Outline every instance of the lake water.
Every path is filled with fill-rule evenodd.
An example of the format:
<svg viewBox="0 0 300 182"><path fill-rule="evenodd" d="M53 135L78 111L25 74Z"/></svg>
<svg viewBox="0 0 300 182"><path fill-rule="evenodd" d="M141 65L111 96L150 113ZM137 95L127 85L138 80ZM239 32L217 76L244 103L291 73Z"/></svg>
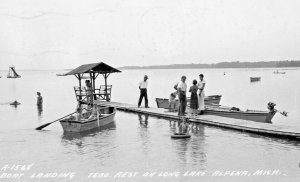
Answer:
<svg viewBox="0 0 300 182"><path fill-rule="evenodd" d="M300 141L279 139L209 126L198 125L198 129L193 131L191 139L183 140L173 140L169 137L176 129L172 121L160 118L118 111L116 115L114 124L105 127L98 130L79 134L68 134L63 132L59 122L54 123L41 132L33 129L38 126L57 119L74 111L76 104L73 86L79 85L75 76L59 77L54 74L65 71L17 71L23 77L19 79L6 79L7 71L0 71L0 88L0 149L0 181L202 181L300 181ZM155 70L125 70L121 73L111 74L108 80L108 84L112 84L112 101L118 101L137 105L139 95L138 84L143 78L144 73L149 76L148 94L150 107L156 107L155 97L167 98L173 90L173 85L180 80L181 75L186 75L188 87L202 72L205 76L206 84L206 95L222 94L221 104L235 107L261 110L265 110L269 101L276 103L276 109L288 111L288 118L277 113L273 119L273 125L287 125L300 127L299 97L300 89L300 68L285 68L286 74L273 74L274 69L209 69ZM36 105L36 91L41 91L44 101L43 110L39 110ZM250 83L251 76L261 76L261 82ZM15 99L21 103L17 108L7 104ZM19 179L7 178L9 174L17 176L23 174ZM97 84L104 84L100 74ZM20 168L13 165L26 165L27 168Z"/></svg>

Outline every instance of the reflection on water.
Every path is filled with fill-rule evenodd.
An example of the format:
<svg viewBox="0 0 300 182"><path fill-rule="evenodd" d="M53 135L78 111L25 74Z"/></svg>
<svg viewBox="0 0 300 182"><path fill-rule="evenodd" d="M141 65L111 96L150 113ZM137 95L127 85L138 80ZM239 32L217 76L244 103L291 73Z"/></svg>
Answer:
<svg viewBox="0 0 300 182"><path fill-rule="evenodd" d="M115 121L104 126L90 130L78 133L64 132L61 138L61 143L63 147L67 150L67 153L71 153L71 155L75 155L85 156L87 159L92 160L107 159L111 159L112 155L116 152L115 147L115 132L116 126Z"/></svg>
<svg viewBox="0 0 300 182"><path fill-rule="evenodd" d="M142 151L144 155L148 155L150 150L151 150L150 148L152 144L151 141L151 134L148 129L148 122L149 116L148 114L144 114L138 113L138 120L140 124L139 130L138 132L141 139L141 145Z"/></svg>
<svg viewBox="0 0 300 182"><path fill-rule="evenodd" d="M41 120L43 116L42 117L43 110L43 106L44 105L41 104L37 105L38 119L40 122Z"/></svg>
<svg viewBox="0 0 300 182"><path fill-rule="evenodd" d="M199 168L199 170L206 170L207 166L207 151L205 141L205 129L204 125L198 124L193 124L192 128L193 128L192 132L194 137L192 138L191 143L191 158L193 162L193 166L198 166Z"/></svg>
<svg viewBox="0 0 300 182"><path fill-rule="evenodd" d="M148 124L148 119L149 115L148 114L144 114L138 113L138 115L137 113L138 117L141 127L143 127L147 128ZM143 118L144 115L144 120Z"/></svg>
<svg viewBox="0 0 300 182"><path fill-rule="evenodd" d="M173 140L173 147L174 147L177 154L179 160L181 164L186 165L188 161L188 157L187 153L189 141L190 141L190 138L186 139L179 139Z"/></svg>
<svg viewBox="0 0 300 182"><path fill-rule="evenodd" d="M205 171L207 167L207 151L205 141L205 126L200 124L194 123L190 123L189 125L192 137L191 138L175 139L172 140L172 146L175 150L174 151L176 152L178 161L183 165L191 165L198 168L196 169L199 171ZM170 134L175 133L178 128L178 126L180 122L176 121L169 120L169 122Z"/></svg>

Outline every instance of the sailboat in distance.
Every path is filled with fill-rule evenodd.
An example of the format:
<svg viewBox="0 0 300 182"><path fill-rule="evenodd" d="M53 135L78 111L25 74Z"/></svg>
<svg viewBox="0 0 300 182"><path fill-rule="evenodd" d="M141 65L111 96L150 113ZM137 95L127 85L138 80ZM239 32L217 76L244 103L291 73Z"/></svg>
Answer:
<svg viewBox="0 0 300 182"><path fill-rule="evenodd" d="M18 74L17 73L15 70L15 67L14 66L10 66L9 68L9 72L8 73L7 78L19 78L22 77Z"/></svg>

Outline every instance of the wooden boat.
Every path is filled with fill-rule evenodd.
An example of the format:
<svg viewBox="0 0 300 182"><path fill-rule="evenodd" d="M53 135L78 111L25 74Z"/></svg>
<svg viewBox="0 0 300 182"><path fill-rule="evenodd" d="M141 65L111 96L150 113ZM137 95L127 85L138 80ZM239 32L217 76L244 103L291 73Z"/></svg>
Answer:
<svg viewBox="0 0 300 182"><path fill-rule="evenodd" d="M215 106L211 105L206 107L204 111L204 114L221 116L224 117L239 119L248 120L258 122L267 123L271 123L272 118L273 118L277 111L274 107L275 105L271 108L268 107L270 111L247 110L245 111L243 111L238 108L234 107L220 106Z"/></svg>
<svg viewBox="0 0 300 182"><path fill-rule="evenodd" d="M250 81L253 82L260 81L261 79L261 77L250 77Z"/></svg>
<svg viewBox="0 0 300 182"><path fill-rule="evenodd" d="M20 78L21 76L17 74L16 70L15 72L15 68L16 67L13 66L9 67L9 71L7 77L8 78Z"/></svg>
<svg viewBox="0 0 300 182"><path fill-rule="evenodd" d="M206 96L204 100L205 104L206 105L217 104L217 106L220 102L222 96L220 95L209 95L211 96ZM169 107L169 99L163 98L156 98L157 107L159 108L163 108L168 109ZM176 99L175 108L175 110L178 110L179 101L180 100ZM190 102L190 98L187 98L187 102Z"/></svg>
<svg viewBox="0 0 300 182"><path fill-rule="evenodd" d="M92 113L92 111L89 111L82 114L82 118L78 121L75 116L76 115L72 115L69 117L60 121L62 127L65 132L81 132L90 130L104 126L113 122L114 122L115 112L116 114L116 108L114 107L98 107L98 118L96 117L92 119L87 119Z"/></svg>
<svg viewBox="0 0 300 182"><path fill-rule="evenodd" d="M182 139L189 138L192 136L188 134L174 133L175 134L171 135L171 138L176 139Z"/></svg>

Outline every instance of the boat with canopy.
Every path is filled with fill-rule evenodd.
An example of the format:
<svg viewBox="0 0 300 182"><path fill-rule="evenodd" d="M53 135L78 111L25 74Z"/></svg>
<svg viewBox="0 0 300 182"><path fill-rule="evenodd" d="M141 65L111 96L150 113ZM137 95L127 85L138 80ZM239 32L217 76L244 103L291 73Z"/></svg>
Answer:
<svg viewBox="0 0 300 182"><path fill-rule="evenodd" d="M40 130L51 124L55 122L60 121L62 127L65 132L82 132L102 127L110 124L114 122L114 117L116 113L116 108L112 106L108 107L96 104L95 105L95 101L102 101L109 102L111 99L111 91L112 85L107 85L107 77L112 73L122 72L117 69L110 66L102 62L97 63L87 64L82 65L71 71L65 74L64 76L73 75L77 78L79 82L79 86L74 86L75 95L77 100L78 104L76 111L70 114L49 123L43 124L35 129ZM99 75L103 76L105 81L104 85L100 85L97 89L95 80ZM82 85L82 81L84 78L88 78L89 85L86 87Z"/></svg>
<svg viewBox="0 0 300 182"><path fill-rule="evenodd" d="M86 64L80 66L73 70L65 74L64 76L73 75L77 78L79 82L79 86L74 86L75 95L80 107L82 105L89 106L85 109L80 108L83 112L78 113L74 113L67 118L60 120L63 130L67 132L80 132L89 130L103 126L109 124L113 122L116 111L116 107L107 107L101 106L94 104L94 100L101 100L107 102L111 100L111 90L112 86L107 84L107 77L112 73L122 72L117 69L110 66L102 62L98 63ZM99 75L103 76L105 81L103 86L102 84L97 88L95 80ZM82 86L82 80L87 77L89 82L89 87Z"/></svg>

